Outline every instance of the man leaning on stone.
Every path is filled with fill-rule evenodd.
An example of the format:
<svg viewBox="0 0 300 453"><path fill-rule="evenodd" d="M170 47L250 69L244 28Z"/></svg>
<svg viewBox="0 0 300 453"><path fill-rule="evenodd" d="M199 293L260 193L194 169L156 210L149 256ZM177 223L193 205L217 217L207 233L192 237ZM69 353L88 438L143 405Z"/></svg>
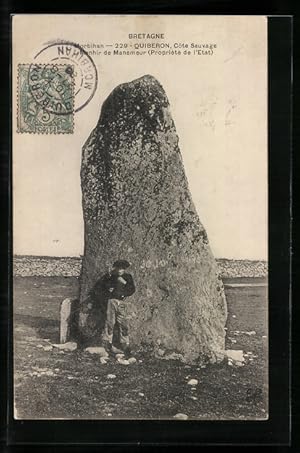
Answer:
<svg viewBox="0 0 300 453"><path fill-rule="evenodd" d="M108 301L106 319L104 330L102 337L103 345L108 352L111 352L112 346L114 327L116 326L118 331L120 343L123 350L126 355L130 355L129 338L128 313L128 307L125 299L135 293L135 287L133 279L130 273L126 273L125 271L130 265L128 261L124 260L119 260L113 263L112 271L104 277L103 288L107 293Z"/></svg>

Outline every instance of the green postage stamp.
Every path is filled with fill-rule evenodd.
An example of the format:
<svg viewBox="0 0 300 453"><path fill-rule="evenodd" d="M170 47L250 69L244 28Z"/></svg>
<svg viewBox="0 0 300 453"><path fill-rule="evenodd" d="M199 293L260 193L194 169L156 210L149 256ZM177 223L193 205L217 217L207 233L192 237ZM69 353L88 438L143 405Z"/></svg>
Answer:
<svg viewBox="0 0 300 453"><path fill-rule="evenodd" d="M18 64L18 100L17 131L20 133L35 133L48 134L73 133L74 121L74 69L72 65L68 64Z"/></svg>

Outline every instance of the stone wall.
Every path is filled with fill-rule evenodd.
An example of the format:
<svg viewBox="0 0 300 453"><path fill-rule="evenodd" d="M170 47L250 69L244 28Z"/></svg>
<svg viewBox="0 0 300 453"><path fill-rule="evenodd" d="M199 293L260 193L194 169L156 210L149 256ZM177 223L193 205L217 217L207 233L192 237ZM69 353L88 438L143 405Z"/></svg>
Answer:
<svg viewBox="0 0 300 453"><path fill-rule="evenodd" d="M15 256L13 259L13 271L15 276L27 277L30 276L68 276L77 277L80 275L81 265L81 258L77 257L50 257L28 256ZM228 278L245 277L266 277L268 273L268 265L266 261L237 260L221 259L216 259L222 277Z"/></svg>

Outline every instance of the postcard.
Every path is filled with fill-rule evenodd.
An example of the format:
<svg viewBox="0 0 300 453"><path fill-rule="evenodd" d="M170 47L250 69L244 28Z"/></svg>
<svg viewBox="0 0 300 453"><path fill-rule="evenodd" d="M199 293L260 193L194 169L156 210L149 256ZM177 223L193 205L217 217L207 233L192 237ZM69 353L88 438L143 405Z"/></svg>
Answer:
<svg viewBox="0 0 300 453"><path fill-rule="evenodd" d="M81 419L256 420L268 420L268 213L267 18L262 16L116 15L63 15L15 14L12 19L12 106L13 204L14 418L19 419Z"/></svg>

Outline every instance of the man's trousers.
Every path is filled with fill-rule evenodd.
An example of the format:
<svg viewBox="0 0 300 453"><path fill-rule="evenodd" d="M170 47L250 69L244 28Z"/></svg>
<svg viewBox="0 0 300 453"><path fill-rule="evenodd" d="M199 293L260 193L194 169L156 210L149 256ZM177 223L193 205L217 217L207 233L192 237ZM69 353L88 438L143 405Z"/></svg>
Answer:
<svg viewBox="0 0 300 453"><path fill-rule="evenodd" d="M103 340L112 343L115 324L117 327L119 335L120 343L124 345L129 345L128 326L127 310L126 303L121 300L115 299L109 299L107 307L107 314L103 336Z"/></svg>

